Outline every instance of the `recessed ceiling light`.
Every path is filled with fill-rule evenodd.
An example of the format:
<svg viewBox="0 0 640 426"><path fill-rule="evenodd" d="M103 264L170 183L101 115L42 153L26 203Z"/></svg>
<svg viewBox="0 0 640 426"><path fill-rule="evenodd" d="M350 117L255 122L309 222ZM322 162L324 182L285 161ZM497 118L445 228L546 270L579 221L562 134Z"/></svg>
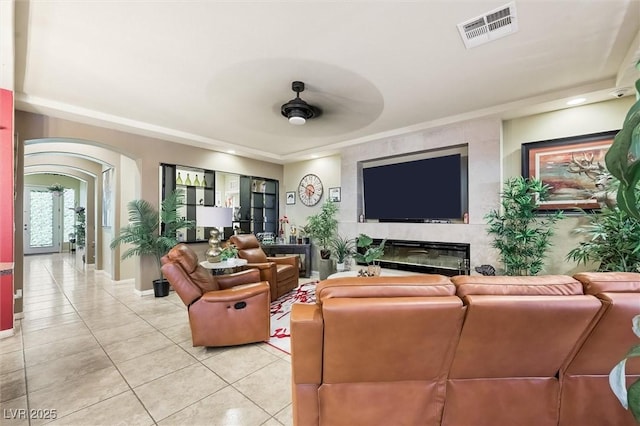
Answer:
<svg viewBox="0 0 640 426"><path fill-rule="evenodd" d="M315 159L319 157L318 156L317 154L313 154L312 153L311 158Z"/></svg>
<svg viewBox="0 0 640 426"><path fill-rule="evenodd" d="M227 150L227 153L231 154L235 154L237 152L234 150Z"/></svg>
<svg viewBox="0 0 640 426"><path fill-rule="evenodd" d="M567 105L572 106L580 104L585 102L586 100L586 98L574 98L576 99L569 100L567 103Z"/></svg>

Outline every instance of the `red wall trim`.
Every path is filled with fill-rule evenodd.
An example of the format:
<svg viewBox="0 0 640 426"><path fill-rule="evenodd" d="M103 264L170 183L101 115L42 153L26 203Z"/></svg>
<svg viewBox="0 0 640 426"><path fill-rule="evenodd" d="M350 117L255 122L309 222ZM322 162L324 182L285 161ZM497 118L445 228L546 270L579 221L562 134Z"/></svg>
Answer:
<svg viewBox="0 0 640 426"><path fill-rule="evenodd" d="M5 89L0 89L0 210L0 263L14 263L14 152L13 119L14 114L13 99L13 92ZM13 273L0 277L0 331L13 328Z"/></svg>

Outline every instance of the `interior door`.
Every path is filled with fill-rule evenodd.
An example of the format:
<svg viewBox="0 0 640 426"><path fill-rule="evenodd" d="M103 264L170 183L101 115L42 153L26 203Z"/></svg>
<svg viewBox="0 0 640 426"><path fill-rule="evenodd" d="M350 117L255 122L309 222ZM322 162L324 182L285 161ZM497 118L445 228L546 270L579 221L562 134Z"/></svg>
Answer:
<svg viewBox="0 0 640 426"><path fill-rule="evenodd" d="M37 254L59 252L61 251L61 208L63 197L57 195L43 187L25 186L24 209L24 254Z"/></svg>

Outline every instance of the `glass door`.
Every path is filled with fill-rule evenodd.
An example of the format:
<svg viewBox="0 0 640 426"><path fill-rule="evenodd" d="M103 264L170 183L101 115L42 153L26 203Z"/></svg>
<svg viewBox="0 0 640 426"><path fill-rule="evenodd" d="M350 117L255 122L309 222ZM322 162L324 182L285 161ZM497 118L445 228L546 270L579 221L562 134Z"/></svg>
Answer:
<svg viewBox="0 0 640 426"><path fill-rule="evenodd" d="M24 209L24 254L35 254L60 252L61 216L60 210L63 199L62 195L59 196L45 188L33 186L25 186Z"/></svg>

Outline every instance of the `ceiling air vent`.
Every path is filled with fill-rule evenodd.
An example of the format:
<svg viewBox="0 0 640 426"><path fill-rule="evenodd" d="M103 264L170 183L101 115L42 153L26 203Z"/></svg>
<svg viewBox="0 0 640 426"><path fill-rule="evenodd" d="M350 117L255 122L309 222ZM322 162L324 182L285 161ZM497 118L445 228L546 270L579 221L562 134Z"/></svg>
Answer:
<svg viewBox="0 0 640 426"><path fill-rule="evenodd" d="M457 25L464 43L467 49L489 42L516 32L518 30L515 3L512 2L504 6L489 12L481 16L473 18L467 21Z"/></svg>

